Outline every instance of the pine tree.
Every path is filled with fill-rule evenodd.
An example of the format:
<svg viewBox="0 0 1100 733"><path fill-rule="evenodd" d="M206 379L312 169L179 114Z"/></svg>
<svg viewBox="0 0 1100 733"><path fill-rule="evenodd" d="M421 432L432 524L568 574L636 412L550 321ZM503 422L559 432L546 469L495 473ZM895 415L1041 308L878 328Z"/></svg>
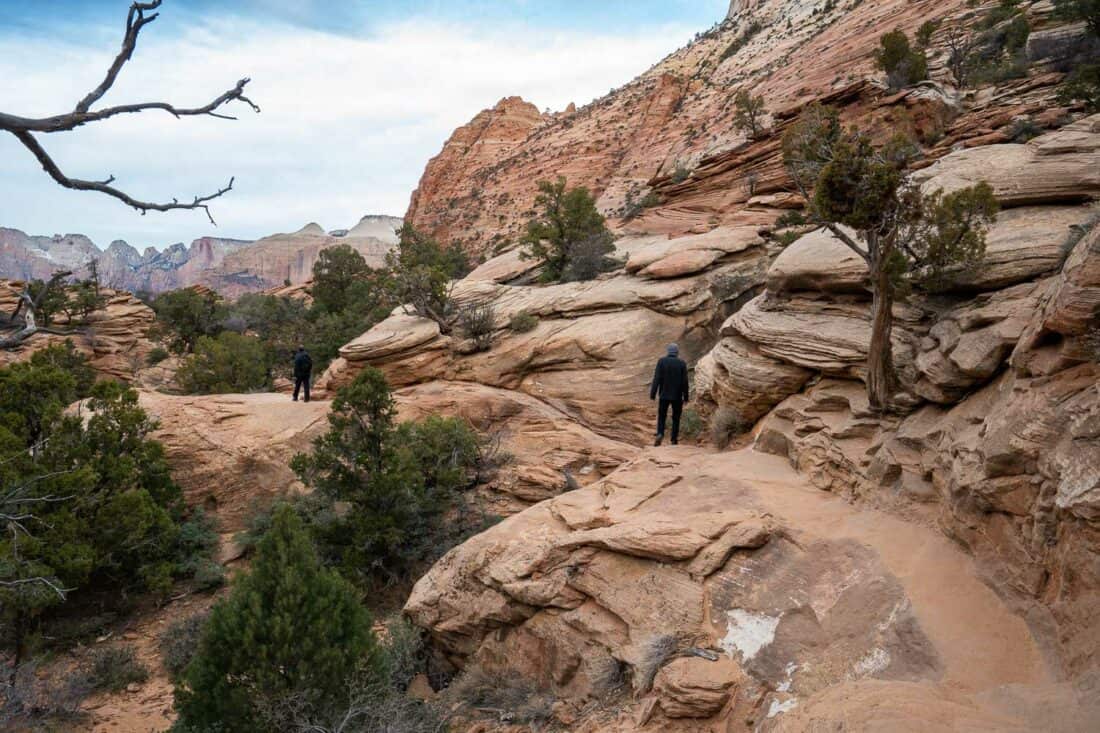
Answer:
<svg viewBox="0 0 1100 733"><path fill-rule="evenodd" d="M251 570L237 581L231 594L214 607L195 657L185 671L176 696L181 728L247 733L271 730L273 712L283 709L318 712L339 704L349 681L363 666L381 676L385 667L373 636L369 614L358 602L354 589L336 573L322 568L300 519L290 507L277 508L272 527L261 542Z"/></svg>

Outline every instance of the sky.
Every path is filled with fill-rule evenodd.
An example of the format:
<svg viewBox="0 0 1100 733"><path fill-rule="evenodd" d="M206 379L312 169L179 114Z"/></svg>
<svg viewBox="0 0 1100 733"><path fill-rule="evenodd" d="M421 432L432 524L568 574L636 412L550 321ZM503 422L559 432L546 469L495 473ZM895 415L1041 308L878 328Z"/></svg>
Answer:
<svg viewBox="0 0 1100 733"><path fill-rule="evenodd" d="M0 133L0 225L34 234L83 233L102 247L119 238L141 249L211 236L251 239L317 222L326 229L349 228L364 214L403 215L425 165L455 129L505 96L519 95L543 109L560 110L572 101L580 106L624 84L725 16L728 0L223 0L165 0L157 20L143 29L136 52L101 105L164 100L179 106L200 106L249 76L248 94L263 110L258 115L239 103L222 110L240 119L176 118L153 111L39 137L67 176L99 180L114 174L117 186L136 198L159 201L210 193L235 177L234 190L211 205L216 227L200 212L139 213L102 194L65 190L52 181L11 134ZM32 117L64 113L100 82L121 42L129 0L0 0L0 112Z"/></svg>

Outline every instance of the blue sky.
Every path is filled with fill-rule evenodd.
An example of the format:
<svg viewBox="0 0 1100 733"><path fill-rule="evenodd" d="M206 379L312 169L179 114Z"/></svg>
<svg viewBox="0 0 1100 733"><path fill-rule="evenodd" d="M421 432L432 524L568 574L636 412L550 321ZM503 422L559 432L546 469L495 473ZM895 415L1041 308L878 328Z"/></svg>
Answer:
<svg viewBox="0 0 1100 733"><path fill-rule="evenodd" d="M235 191L215 203L216 229L195 211L142 215L98 194L67 191L53 184L11 135L0 135L0 224L36 234L83 232L103 247L113 239L156 248L206 235L247 238L296 229L312 220L329 229L348 227L366 213L402 214L424 167L454 128L502 97L518 93L542 108L561 109L572 100L581 105L624 83L725 15L728 0L583 1L579 0L414 0L407 2L289 0L165 0L159 20L144 29L138 50L105 102L116 103L161 99L182 105L202 105L246 75L253 79L249 95L264 109L260 116L238 107L239 121L175 119L151 112L42 138L57 162L73 177L102 178L112 174L130 194L146 199L184 198L213 190L236 175ZM69 110L101 77L120 43L127 0L0 0L0 111L34 116Z"/></svg>

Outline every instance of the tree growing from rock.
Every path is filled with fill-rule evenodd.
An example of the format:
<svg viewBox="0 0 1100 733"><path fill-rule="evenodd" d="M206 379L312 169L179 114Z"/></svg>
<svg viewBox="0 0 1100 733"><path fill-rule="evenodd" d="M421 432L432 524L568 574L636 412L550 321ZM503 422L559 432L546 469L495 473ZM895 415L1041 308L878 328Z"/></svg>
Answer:
<svg viewBox="0 0 1100 733"><path fill-rule="evenodd" d="M391 290L397 303L403 304L407 311L436 322L444 334L451 331L455 307L451 301L452 282L466 274L468 267L464 253L456 246L443 247L433 238L406 223L398 230L399 244L386 255L385 261Z"/></svg>
<svg viewBox="0 0 1100 733"><path fill-rule="evenodd" d="M278 507L271 528L261 541L251 569L237 581L228 597L214 605L194 658L185 669L175 698L182 730L224 730L245 733L292 729L293 717L283 702L293 698L298 708L327 710L338 705L348 680L365 668L377 679L386 671L371 629L371 619L351 585L320 563L303 523L289 506Z"/></svg>
<svg viewBox="0 0 1100 733"><path fill-rule="evenodd" d="M115 180L113 174L102 180L88 180L73 178L65 174L43 146L38 136L74 130L79 127L120 116L156 110L166 112L176 118L198 116L208 116L223 119L236 119L222 111L229 102L245 103L256 112L261 111L244 93L249 78L240 79L234 87L224 92L205 105L193 108L183 108L161 101L145 102L93 108L114 85L124 66L131 58L137 46L140 32L160 15L154 11L162 5L162 0L153 0L149 2L132 2L128 13L122 46L99 85L78 101L72 111L44 117L34 118L0 111L0 131L10 132L35 158L49 176L59 185L73 190L98 192L117 199L139 211L203 210L213 224L208 203L232 190L234 181L231 177L227 185L208 195L194 197L192 201L182 202L176 199L160 203L140 200L111 185Z"/></svg>
<svg viewBox="0 0 1100 733"><path fill-rule="evenodd" d="M736 95L734 101L735 109L734 124L736 128L744 132L752 139L756 139L763 131L763 122L766 112L765 101L762 96L754 96L747 90L741 90Z"/></svg>
<svg viewBox="0 0 1100 733"><path fill-rule="evenodd" d="M538 260L543 266L541 277L545 282L591 279L615 265L609 256L614 250L613 238L588 189L582 186L568 188L565 177L560 177L555 181L539 181L535 207L539 214L528 222L527 230L521 241L523 258Z"/></svg>
<svg viewBox="0 0 1100 733"><path fill-rule="evenodd" d="M912 47L906 34L900 28L881 36L880 46L876 53L876 62L880 69L886 72L889 85L893 89L899 89L911 85L928 78L927 60L923 51Z"/></svg>
<svg viewBox="0 0 1100 733"><path fill-rule="evenodd" d="M844 130L834 108L811 106L783 137L783 153L786 170L808 203L809 221L827 229L866 263L873 297L867 383L870 404L877 409L889 408L895 387L891 340L893 300L911 286L939 287L981 262L984 255L987 228L996 216L997 203L987 182L948 193L940 191L925 193L906 178L906 168L916 152L911 143L897 137L880 146L859 130Z"/></svg>

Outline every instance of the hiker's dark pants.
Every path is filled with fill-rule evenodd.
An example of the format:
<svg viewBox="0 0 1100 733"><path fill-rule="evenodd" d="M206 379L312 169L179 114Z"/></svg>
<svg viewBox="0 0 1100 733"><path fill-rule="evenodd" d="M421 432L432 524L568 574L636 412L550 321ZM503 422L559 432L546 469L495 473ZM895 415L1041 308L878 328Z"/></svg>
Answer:
<svg viewBox="0 0 1100 733"><path fill-rule="evenodd" d="M296 377L293 394L293 400L298 401L299 392L300 388L304 387L304 400L309 403L310 399L310 376L304 377Z"/></svg>
<svg viewBox="0 0 1100 733"><path fill-rule="evenodd" d="M683 402L678 400L670 400L660 399L659 404L657 428L657 435L662 436L665 434L667 416L670 406L672 411L672 425L671 440L677 443L679 433L681 416L683 408Z"/></svg>

